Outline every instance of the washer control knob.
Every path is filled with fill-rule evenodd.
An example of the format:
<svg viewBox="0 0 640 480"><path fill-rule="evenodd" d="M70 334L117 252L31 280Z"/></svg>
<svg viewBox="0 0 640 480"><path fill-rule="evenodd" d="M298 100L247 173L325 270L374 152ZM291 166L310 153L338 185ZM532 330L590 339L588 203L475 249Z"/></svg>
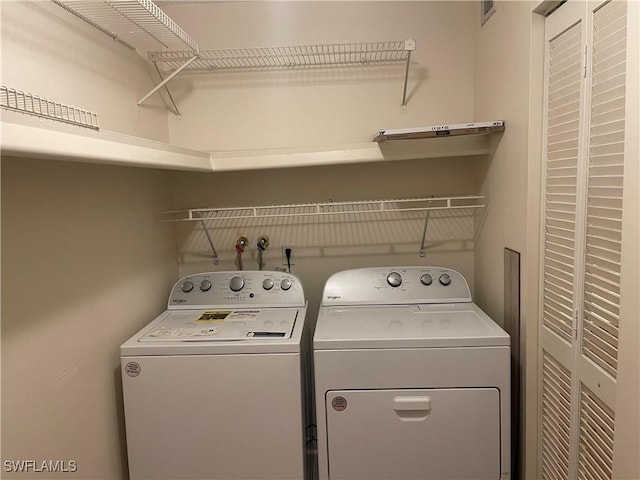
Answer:
<svg viewBox="0 0 640 480"><path fill-rule="evenodd" d="M237 276L234 276L230 281L230 282L229 286L232 291L237 292L241 290L244 286L244 281L241 277Z"/></svg>
<svg viewBox="0 0 640 480"><path fill-rule="evenodd" d="M201 291L205 292L210 290L212 286L211 282L208 280L202 280L199 287Z"/></svg>
<svg viewBox="0 0 640 480"><path fill-rule="evenodd" d="M286 279L286 278L282 280L280 285L281 289L286 291L290 289L292 286L292 282L290 279Z"/></svg>
<svg viewBox="0 0 640 480"><path fill-rule="evenodd" d="M427 273L421 276L420 280L423 285L428 286L432 284L433 280L431 275Z"/></svg>
<svg viewBox="0 0 640 480"><path fill-rule="evenodd" d="M188 280L182 283L181 289L184 293L188 293L192 291L194 287L194 283Z"/></svg>
<svg viewBox="0 0 640 480"><path fill-rule="evenodd" d="M274 281L271 279L265 279L262 284L264 290L271 290L274 286Z"/></svg>
<svg viewBox="0 0 640 480"><path fill-rule="evenodd" d="M451 283L451 278L449 274L445 273L439 277L439 281L441 285L446 286L450 285Z"/></svg>
<svg viewBox="0 0 640 480"><path fill-rule="evenodd" d="M402 283L402 276L397 272L392 272L387 275L387 282L390 286L395 287L399 287Z"/></svg>

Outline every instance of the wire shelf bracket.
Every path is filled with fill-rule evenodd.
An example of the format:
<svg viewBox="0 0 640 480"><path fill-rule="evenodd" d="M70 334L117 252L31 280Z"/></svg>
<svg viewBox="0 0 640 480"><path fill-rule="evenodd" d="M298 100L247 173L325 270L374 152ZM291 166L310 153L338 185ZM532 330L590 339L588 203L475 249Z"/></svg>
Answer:
<svg viewBox="0 0 640 480"><path fill-rule="evenodd" d="M163 87L165 87L171 100L173 104L175 109L177 110L177 106L175 104L166 84L173 78L186 68L198 58L198 54L195 54L177 69L165 78L148 93L141 99L137 103L137 105L140 106L153 95L159 90ZM178 113L179 116L179 110Z"/></svg>
<svg viewBox="0 0 640 480"><path fill-rule="evenodd" d="M201 220L200 223L212 253L213 261L214 265L219 265L220 263L219 257L217 251L215 247L212 239L207 229L207 228L206 224L204 220Z"/></svg>
<svg viewBox="0 0 640 480"><path fill-rule="evenodd" d="M98 118L98 114L82 109L64 104L59 102L4 86L0 86L0 107L12 111L28 114L47 119L95 130L99 130Z"/></svg>

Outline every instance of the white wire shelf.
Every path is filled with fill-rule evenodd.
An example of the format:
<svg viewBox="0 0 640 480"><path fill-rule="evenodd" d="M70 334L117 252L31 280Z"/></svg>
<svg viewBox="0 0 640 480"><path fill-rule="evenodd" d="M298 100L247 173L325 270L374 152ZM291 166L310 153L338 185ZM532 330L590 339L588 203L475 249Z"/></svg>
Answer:
<svg viewBox="0 0 640 480"><path fill-rule="evenodd" d="M207 70L211 71L232 70L251 70L280 68L359 65L398 63L406 62L402 104L406 104L408 78L411 54L415 47L415 40L362 43L249 48L245 49L201 50L196 41L192 38L151 0L50 0L50 1L131 49L147 53L147 59L153 63L162 81L136 103L140 106L164 86L176 115L181 114L166 85L174 77L184 70ZM165 78L158 65L170 74Z"/></svg>
<svg viewBox="0 0 640 480"><path fill-rule="evenodd" d="M418 245L418 254L423 257L428 247L427 234L432 245L451 242L468 246L473 240L474 211L484 207L482 196L451 196L386 200L220 208L197 208L162 212L162 221L178 222L185 226L189 222L197 222L193 229L180 229L186 235L181 252L185 257L201 259L205 257L212 258L215 264L219 264L218 251L223 255L235 254L232 247L240 234L253 240L265 235L269 237L273 245L293 245L304 248L314 248L390 246L412 250Z"/></svg>
<svg viewBox="0 0 640 480"><path fill-rule="evenodd" d="M374 65L398 63L405 63L405 74L403 88L402 105L406 105L408 79L411 55L416 45L415 40L410 39L403 41L393 41L362 43L303 45L302 46L264 47L237 49L201 50L195 55L188 51L148 51L148 60L153 62L162 78L159 65L166 71L172 72L165 82L183 70L198 71L240 71L335 66ZM146 96L138 104L146 100ZM174 111L178 108L174 105Z"/></svg>
<svg viewBox="0 0 640 480"><path fill-rule="evenodd" d="M64 104L59 102L4 86L0 86L0 107L5 109L78 126L88 128L99 131L98 114L82 109Z"/></svg>
<svg viewBox="0 0 640 480"><path fill-rule="evenodd" d="M121 43L132 49L143 52L166 49L175 50L188 49L194 52L198 52L198 43L192 38L154 3L150 0L51 0L52 2Z"/></svg>
<svg viewBox="0 0 640 480"><path fill-rule="evenodd" d="M236 220L303 217L349 215L357 215L383 213L424 212L432 210L450 210L468 208L482 208L486 206L480 202L485 198L481 196L450 196L448 197L433 197L406 199L340 202L242 207L216 208L200 208L166 211L161 214L163 221L173 222L180 221L209 221Z"/></svg>
<svg viewBox="0 0 640 480"><path fill-rule="evenodd" d="M411 40L367 43L327 44L275 47L264 47L237 49L201 50L197 59L188 66L186 70L249 70L342 65L361 65L406 62L410 56L410 52L415 49L415 42ZM165 69L173 70L180 67L184 62L192 57L192 52L184 51L153 51L148 53L148 60L162 64Z"/></svg>

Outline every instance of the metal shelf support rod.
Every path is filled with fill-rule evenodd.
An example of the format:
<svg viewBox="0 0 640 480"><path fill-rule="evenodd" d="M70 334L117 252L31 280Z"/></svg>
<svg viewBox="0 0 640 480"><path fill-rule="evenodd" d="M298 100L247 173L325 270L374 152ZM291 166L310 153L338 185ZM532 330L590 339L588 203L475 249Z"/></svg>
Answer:
<svg viewBox="0 0 640 480"><path fill-rule="evenodd" d="M424 227L421 240L419 254L420 258L425 256L425 243L426 239L427 231L430 215L430 210L426 211Z"/></svg>
<svg viewBox="0 0 640 480"><path fill-rule="evenodd" d="M213 261L214 265L219 265L220 261L216 250L213 242L211 236L210 236L205 223L204 220L201 220L201 225L204 233L211 249L213 257Z"/></svg>
<svg viewBox="0 0 640 480"><path fill-rule="evenodd" d="M406 106L406 100L407 92L408 80L410 64L411 55L411 51L408 51L408 54L406 62L406 66L404 83L402 101L402 106Z"/></svg>
<svg viewBox="0 0 640 480"><path fill-rule="evenodd" d="M181 114L167 85L165 83L164 88L173 107L174 108L174 112L177 116L181 116ZM156 62L154 60L153 64L159 77L161 81L164 80L162 73L158 67Z"/></svg>
<svg viewBox="0 0 640 480"><path fill-rule="evenodd" d="M401 107L406 105L408 80L410 66L411 56L412 51L415 50L416 46L415 40L409 39L404 42L404 49L407 53L405 76L403 88L403 94Z"/></svg>
<svg viewBox="0 0 640 480"><path fill-rule="evenodd" d="M144 102L154 94L174 77L178 74L189 65L196 60L200 56L197 54L193 54L195 55L182 65L168 76L139 101L137 103L138 106L142 105Z"/></svg>

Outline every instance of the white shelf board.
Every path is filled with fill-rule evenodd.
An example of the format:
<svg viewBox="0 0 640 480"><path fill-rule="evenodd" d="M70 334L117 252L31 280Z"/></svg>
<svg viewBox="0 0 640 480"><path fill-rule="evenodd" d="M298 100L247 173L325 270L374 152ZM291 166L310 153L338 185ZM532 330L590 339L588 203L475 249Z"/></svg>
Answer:
<svg viewBox="0 0 640 480"><path fill-rule="evenodd" d="M180 170L209 172L347 164L352 163L471 156L488 154L490 150L489 136L484 135L418 140L407 142L362 143L299 148L271 149L216 152L205 152L103 130L98 132L50 122L43 126L41 122L22 119L22 115L12 112L3 112L1 147L2 155L35 158L55 159L88 163L103 163Z"/></svg>
<svg viewBox="0 0 640 480"><path fill-rule="evenodd" d="M374 138L374 142L381 142L393 140L411 140L418 139L437 138L453 136L484 135L505 131L505 123L500 119L495 121L470 123L464 124L459 124L441 125L425 127L417 127L397 129L381 129Z"/></svg>
<svg viewBox="0 0 640 480"><path fill-rule="evenodd" d="M490 152L489 137L481 135L430 140L418 140L411 142L391 142L382 144L373 142L303 148L274 149L212 152L212 163L214 171L244 170L266 168L278 168L386 161L454 157L484 155Z"/></svg>
<svg viewBox="0 0 640 480"><path fill-rule="evenodd" d="M3 156L10 156L75 161L90 163L112 164L192 171L211 171L211 159L208 153L176 147L168 144L103 130L99 132L87 131L70 131L61 129L45 128L23 123L11 123L3 119L1 127L1 152Z"/></svg>

